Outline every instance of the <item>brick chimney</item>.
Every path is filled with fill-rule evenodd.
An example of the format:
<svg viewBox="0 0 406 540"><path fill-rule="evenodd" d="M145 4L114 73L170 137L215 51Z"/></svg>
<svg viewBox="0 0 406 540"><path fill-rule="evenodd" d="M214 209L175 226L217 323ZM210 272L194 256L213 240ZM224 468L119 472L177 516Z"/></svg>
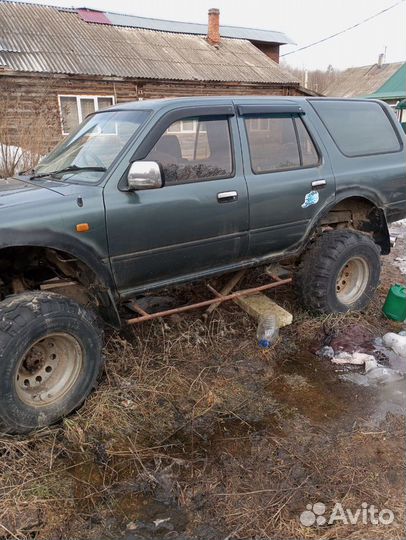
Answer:
<svg viewBox="0 0 406 540"><path fill-rule="evenodd" d="M208 28L207 39L210 44L214 45L218 45L220 42L220 20L219 22L220 13L219 9L213 8L208 10Z"/></svg>
<svg viewBox="0 0 406 540"><path fill-rule="evenodd" d="M277 63L279 63L280 59L280 44L278 43L265 43L256 41L252 41L253 45L254 45L262 52L270 58Z"/></svg>

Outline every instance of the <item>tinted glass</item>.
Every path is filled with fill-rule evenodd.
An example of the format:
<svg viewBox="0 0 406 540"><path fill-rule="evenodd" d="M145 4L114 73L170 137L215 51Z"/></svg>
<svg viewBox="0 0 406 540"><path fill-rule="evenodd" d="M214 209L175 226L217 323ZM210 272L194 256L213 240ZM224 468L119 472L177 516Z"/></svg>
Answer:
<svg viewBox="0 0 406 540"><path fill-rule="evenodd" d="M328 100L324 101L312 101L313 106L330 133L333 139L341 151L348 156L357 156L398 151L401 147L399 140L389 119L383 109L378 103L357 101L341 101Z"/></svg>
<svg viewBox="0 0 406 540"><path fill-rule="evenodd" d="M301 118L296 118L296 123L298 134L302 157L302 165L305 167L316 166L319 161L319 157L317 151L311 138Z"/></svg>
<svg viewBox="0 0 406 540"><path fill-rule="evenodd" d="M288 116L276 116L262 115L246 118L245 122L247 133L252 166L252 170L256 173L262 173L277 170L285 170L300 167L300 158L296 134L292 117Z"/></svg>
<svg viewBox="0 0 406 540"><path fill-rule="evenodd" d="M166 130L149 154L146 159L160 163L162 167L166 184L171 184L231 177L233 168L230 135L228 119L215 117L217 119L197 118L188 118L174 123Z"/></svg>

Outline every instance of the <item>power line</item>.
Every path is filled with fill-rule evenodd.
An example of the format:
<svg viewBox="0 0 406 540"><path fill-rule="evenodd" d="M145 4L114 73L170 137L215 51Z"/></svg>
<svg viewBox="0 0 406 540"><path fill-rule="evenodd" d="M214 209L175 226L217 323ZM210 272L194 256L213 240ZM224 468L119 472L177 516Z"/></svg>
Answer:
<svg viewBox="0 0 406 540"><path fill-rule="evenodd" d="M353 29L358 27L367 22L396 7L402 3L406 1L406 0L400 0L392 5L359 22L336 33L331 35L312 43L294 50L294 51L289 52L281 55L281 57L287 56L295 53L309 48L324 42L338 36L343 34Z"/></svg>

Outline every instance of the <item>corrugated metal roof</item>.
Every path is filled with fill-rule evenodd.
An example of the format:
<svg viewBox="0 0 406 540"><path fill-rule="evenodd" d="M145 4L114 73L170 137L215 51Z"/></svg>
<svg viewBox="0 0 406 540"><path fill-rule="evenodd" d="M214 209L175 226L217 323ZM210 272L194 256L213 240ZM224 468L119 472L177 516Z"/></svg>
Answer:
<svg viewBox="0 0 406 540"><path fill-rule="evenodd" d="M378 91L404 64L400 62L398 63L390 63L380 66L377 64L359 67L350 68L339 74L337 80L331 84L329 86L324 93L326 96L347 97L363 97L371 95Z"/></svg>
<svg viewBox="0 0 406 540"><path fill-rule="evenodd" d="M400 99L406 97L406 62L379 88L374 93L366 96L381 99Z"/></svg>
<svg viewBox="0 0 406 540"><path fill-rule="evenodd" d="M105 12L106 17L115 25L120 26L130 27L154 30L165 32L201 35L207 35L207 24L184 22L141 17L110 12ZM220 25L220 33L222 37L226 37L233 38L270 43L287 44L295 43L288 36L281 32L270 30L248 28L223 25Z"/></svg>
<svg viewBox="0 0 406 540"><path fill-rule="evenodd" d="M223 38L219 47L212 46L202 37L190 35L88 23L82 20L75 11L60 10L55 7L0 1L0 61L10 70L29 72L75 74L151 79L262 83L298 84L293 76L283 71L279 66L246 40Z"/></svg>
<svg viewBox="0 0 406 540"><path fill-rule="evenodd" d="M106 17L105 13L98 11L85 8L79 8L77 11L79 15L85 22L101 24L112 24L110 20Z"/></svg>

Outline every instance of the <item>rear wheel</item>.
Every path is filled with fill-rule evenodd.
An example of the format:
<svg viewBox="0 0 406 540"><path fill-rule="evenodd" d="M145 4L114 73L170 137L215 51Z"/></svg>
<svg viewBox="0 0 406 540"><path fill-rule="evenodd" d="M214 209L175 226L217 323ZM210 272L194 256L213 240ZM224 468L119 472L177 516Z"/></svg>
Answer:
<svg viewBox="0 0 406 540"><path fill-rule="evenodd" d="M380 250L370 237L357 231L347 230L338 230L325 233L316 239L314 243L303 255L297 275L296 286L302 303L306 308L319 313L327 313L342 312L364 309L371 300L379 283L380 271Z"/></svg>
<svg viewBox="0 0 406 540"><path fill-rule="evenodd" d="M0 429L4 432L27 432L39 427L51 424L78 407L84 400L94 386L102 365L102 330L98 327L95 315L70 299L52 293L32 292L11 297L0 303Z"/></svg>

